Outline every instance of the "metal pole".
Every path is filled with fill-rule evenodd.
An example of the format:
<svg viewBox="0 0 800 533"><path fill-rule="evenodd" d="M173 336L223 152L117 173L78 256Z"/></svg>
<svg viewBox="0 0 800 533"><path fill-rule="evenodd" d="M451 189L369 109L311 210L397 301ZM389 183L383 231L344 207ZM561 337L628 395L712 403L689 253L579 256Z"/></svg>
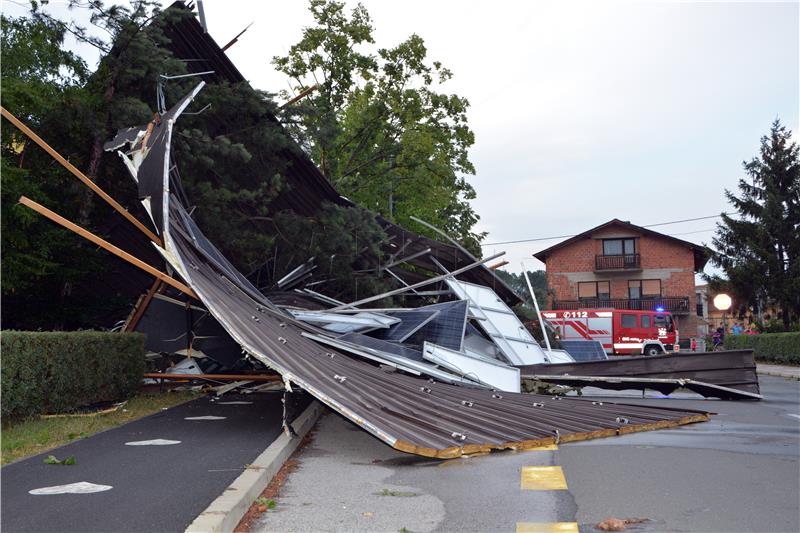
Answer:
<svg viewBox="0 0 800 533"><path fill-rule="evenodd" d="M547 349L548 353L552 351L551 347L545 326L538 304L537 299L534 292L526 270L524 263L521 263L522 268L525 279L535 308L536 314L540 324Z"/></svg>
<svg viewBox="0 0 800 533"><path fill-rule="evenodd" d="M205 16L203 4L203 0L197 0L197 4L199 19L201 25L205 34L208 32L207 24Z"/></svg>
<svg viewBox="0 0 800 533"><path fill-rule="evenodd" d="M375 301L421 287L427 285L432 284L447 278L453 277L466 271L481 265L487 262L495 259L505 254L505 252L500 252L447 274L445 274L416 283L407 287L403 287L384 293L350 303L341 305L327 310L328 312L335 311L350 307L356 307L363 304Z"/></svg>

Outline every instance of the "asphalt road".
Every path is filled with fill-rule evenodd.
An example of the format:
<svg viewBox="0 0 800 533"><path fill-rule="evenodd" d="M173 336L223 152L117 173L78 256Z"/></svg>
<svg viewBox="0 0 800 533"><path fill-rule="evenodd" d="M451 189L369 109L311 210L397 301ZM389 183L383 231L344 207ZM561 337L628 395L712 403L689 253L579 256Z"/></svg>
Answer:
<svg viewBox="0 0 800 533"><path fill-rule="evenodd" d="M592 525L609 516L621 518L634 517L647 518L651 521L638 527L636 531L783 532L800 532L800 382L771 376L759 376L764 401L742 402L699 400L688 394L671 399L631 399L634 403L708 410L719 413L708 422L675 429L633 434L622 437L562 445L558 454L578 509L577 519L582 531L592 531Z"/></svg>
<svg viewBox="0 0 800 533"><path fill-rule="evenodd" d="M758 402L731 402L706 400L689 393L668 398L641 399L641 393L628 395L626 402L708 410L719 413L709 422L678 428L560 445L557 451L505 452L446 461L432 460L397 452L335 414L322 417L314 440L300 458L300 465L283 487L275 509L264 514L252 531L435 531L525 531L526 524L578 523L581 531L594 533L593 525L607 517L649 519L628 531L742 531L777 532L800 531L800 462L800 382L765 376L760 377L765 400ZM520 486L523 466L561 466L568 488L556 490L525 490Z"/></svg>
<svg viewBox="0 0 800 533"><path fill-rule="evenodd" d="M3 467L1 472L2 510L0 523L3 532L45 532L182 531L280 434L281 409L280 392L246 395L226 394L215 403L205 397L27 459ZM82 481L112 486L109 491L88 494L30 495L29 490ZM124 443L151 439L178 440L180 444L161 446L131 446ZM49 453L61 459L74 455L78 464L68 466L43 464L43 460ZM196 416L226 417L218 420L184 420ZM226 402L253 402L231 404Z"/></svg>
<svg viewBox="0 0 800 533"><path fill-rule="evenodd" d="M533 491L520 489L520 469L525 466L553 466L555 451L534 451L522 453L505 453L443 461L398 452L374 438L350 422L335 414L321 417L313 440L302 454L298 470L291 474L276 501L276 508L264 514L250 531L306 532L337 531L346 532L369 531L413 532L434 531L511 531L521 522L557 522L574 517L576 509L570 493L563 491Z"/></svg>

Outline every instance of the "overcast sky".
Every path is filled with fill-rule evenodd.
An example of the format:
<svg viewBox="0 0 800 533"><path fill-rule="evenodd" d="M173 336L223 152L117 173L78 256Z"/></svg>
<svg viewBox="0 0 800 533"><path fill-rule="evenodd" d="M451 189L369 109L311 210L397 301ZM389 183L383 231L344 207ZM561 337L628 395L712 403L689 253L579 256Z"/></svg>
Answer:
<svg viewBox="0 0 800 533"><path fill-rule="evenodd" d="M797 135L800 92L800 10L798 1L776 2L537 2L391 1L363 0L374 22L376 46L391 47L415 32L425 40L431 60L438 60L453 71L454 79L442 88L470 99L469 121L477 140L470 154L478 172L470 179L478 194L473 206L481 217L477 230L489 232L486 243L574 234L617 217L641 225L717 214L728 209L722 189L733 189L742 173L741 162L756 155L760 140L777 116ZM255 23L227 53L255 88L276 92L288 87L285 77L275 71L270 61L300 39L302 28L313 22L304 1L204 0L209 32L223 46L250 22ZM559 241L552 240L510 245L486 246L485 254L506 249L510 270L518 271L520 260L533 270L543 266L530 255ZM709 244L715 220L704 220L655 228L693 242Z"/></svg>

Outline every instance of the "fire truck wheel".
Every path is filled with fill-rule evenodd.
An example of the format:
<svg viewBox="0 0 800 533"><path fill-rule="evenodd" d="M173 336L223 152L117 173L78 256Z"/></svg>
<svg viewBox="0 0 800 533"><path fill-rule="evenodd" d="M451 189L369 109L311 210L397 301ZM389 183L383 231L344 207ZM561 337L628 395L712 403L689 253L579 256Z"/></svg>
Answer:
<svg viewBox="0 0 800 533"><path fill-rule="evenodd" d="M657 345L647 345L644 351L645 355L649 356L653 356L662 354L663 350Z"/></svg>

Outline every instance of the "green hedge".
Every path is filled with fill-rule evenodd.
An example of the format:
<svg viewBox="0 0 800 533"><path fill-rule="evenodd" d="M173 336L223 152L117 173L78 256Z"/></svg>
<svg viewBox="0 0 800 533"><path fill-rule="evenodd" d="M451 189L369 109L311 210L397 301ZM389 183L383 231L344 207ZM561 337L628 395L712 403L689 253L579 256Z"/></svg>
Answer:
<svg viewBox="0 0 800 533"><path fill-rule="evenodd" d="M790 332L786 333L770 333L754 335L725 335L724 345L726 349L753 349L757 359L770 362L794 364L800 364L800 332Z"/></svg>
<svg viewBox="0 0 800 533"><path fill-rule="evenodd" d="M45 413L62 413L99 402L125 399L135 392L141 382L144 369L144 335L136 333L115 333L91 331L69 332L35 332L5 331L0 334L2 385L2 421L28 417Z"/></svg>

